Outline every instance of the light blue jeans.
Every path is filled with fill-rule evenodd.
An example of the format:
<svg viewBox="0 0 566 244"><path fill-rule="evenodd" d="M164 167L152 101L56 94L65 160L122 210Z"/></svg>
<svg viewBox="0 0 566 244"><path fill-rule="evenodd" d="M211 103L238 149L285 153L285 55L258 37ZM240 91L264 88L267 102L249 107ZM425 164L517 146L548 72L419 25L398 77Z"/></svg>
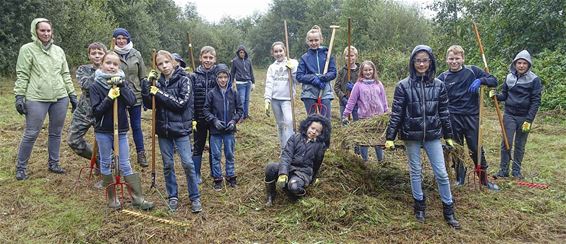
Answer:
<svg viewBox="0 0 566 244"><path fill-rule="evenodd" d="M248 81L247 83L243 84L236 84L237 89L238 93L239 96L243 106L244 118L248 118L249 116L249 112L248 114L249 108L249 99L251 91L251 86L252 82Z"/></svg>
<svg viewBox="0 0 566 244"><path fill-rule="evenodd" d="M377 146L375 147L374 147L376 155L378 161L382 161L384 158L384 154L382 148L378 146ZM359 150L363 160L366 161L368 161L368 147L362 146L361 146Z"/></svg>
<svg viewBox="0 0 566 244"><path fill-rule="evenodd" d="M277 125L278 134L280 141L280 146L281 150L283 150L288 140L293 134L293 127L292 114L291 101L285 100L280 100L272 99L271 104L274 115Z"/></svg>
<svg viewBox="0 0 566 244"><path fill-rule="evenodd" d="M438 186L440 196L443 203L448 204L452 204L453 202L448 175L445 164L441 142L438 138L434 140L426 141L411 141L407 140L405 141L406 152L409 162L408 162L410 174L412 193L413 197L417 200L423 200L422 181L422 164L420 156L421 145L427 154L429 160Z"/></svg>
<svg viewBox="0 0 566 244"><path fill-rule="evenodd" d="M235 176L235 161L234 157L235 141L235 137L233 133L225 134L211 135L210 140L210 148L212 156L212 161L211 170L212 176L215 180L222 179L222 170L221 165L222 151L222 147L224 144L224 152L226 163L225 167L226 173L225 177L231 177Z"/></svg>
<svg viewBox="0 0 566 244"><path fill-rule="evenodd" d="M158 140L163 162L163 168L164 176L168 198L172 198L173 197L178 198L178 187L174 167L174 158L175 146L176 144L176 149L179 153L182 166L184 170L187 183L187 188L189 195L189 199L192 201L199 199L200 196L195 171L195 165L193 164L191 147L190 136L186 136L175 138L170 138L158 137Z"/></svg>
<svg viewBox="0 0 566 244"><path fill-rule="evenodd" d="M102 175L112 175L111 166L113 155L113 133L95 133L96 141L97 141L100 158L100 170ZM120 172L122 176L128 176L134 174L130 163L129 150L129 146L126 132L118 134L119 144L119 166Z"/></svg>

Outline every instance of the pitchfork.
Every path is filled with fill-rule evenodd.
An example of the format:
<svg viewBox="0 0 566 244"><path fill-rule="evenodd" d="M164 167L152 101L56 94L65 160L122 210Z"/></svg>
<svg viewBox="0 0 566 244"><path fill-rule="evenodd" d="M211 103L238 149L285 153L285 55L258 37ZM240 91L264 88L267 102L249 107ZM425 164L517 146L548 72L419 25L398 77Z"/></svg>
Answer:
<svg viewBox="0 0 566 244"><path fill-rule="evenodd" d="M95 141L93 147L93 152L91 157L89 166L87 167L82 167L79 172L79 174L77 178L76 183L77 184L80 182L81 176L83 172L84 171L89 170L89 173L87 179L89 181L91 180L93 175L93 171L95 172L94 174L98 174L100 173L99 168L96 167L98 147L96 140Z"/></svg>

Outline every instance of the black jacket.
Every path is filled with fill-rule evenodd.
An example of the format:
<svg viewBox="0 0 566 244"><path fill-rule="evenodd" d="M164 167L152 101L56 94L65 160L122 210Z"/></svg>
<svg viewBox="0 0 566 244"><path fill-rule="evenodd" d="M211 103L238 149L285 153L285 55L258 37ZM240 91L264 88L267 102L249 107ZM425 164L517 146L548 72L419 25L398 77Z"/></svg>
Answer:
<svg viewBox="0 0 566 244"><path fill-rule="evenodd" d="M161 137L170 138L176 138L189 135L192 129L193 106L192 85L190 81L185 75L186 73L178 66L168 82L162 74L156 84L160 91L155 95L156 111L156 134ZM146 92L142 89L142 95L144 104L147 108L152 109L152 96Z"/></svg>
<svg viewBox="0 0 566 244"><path fill-rule="evenodd" d="M96 81L90 88L90 99L92 108L92 112L95 118L96 123L94 128L95 132L102 133L113 133L113 105L114 101L108 97L109 88L105 87ZM120 133L129 131L127 107L132 106L136 103L136 99L135 95L128 85L126 85L120 88L120 96L116 99L118 102L118 130Z"/></svg>
<svg viewBox="0 0 566 244"><path fill-rule="evenodd" d="M224 130L220 131L215 128L214 123L216 119L223 121L227 124L231 121L238 122L243 114L243 106L241 101L236 90L231 89L232 83L228 81L228 86L223 96L222 89L218 86L213 89L208 94L207 99L207 103L205 104L204 111L205 120L210 124L210 134L225 134L234 133L236 129L229 131Z"/></svg>
<svg viewBox="0 0 566 244"><path fill-rule="evenodd" d="M348 71L347 69L347 65L343 65L345 66L338 72L337 78L338 77L335 82L334 89L334 91L340 102L339 102L341 106L346 106L346 104L342 104L342 97L344 97L348 99L351 92L352 91L347 89L347 82L351 82L353 87L353 85L357 81L360 65L361 64L356 63L356 68L350 70L350 80L347 79L347 75Z"/></svg>
<svg viewBox="0 0 566 244"><path fill-rule="evenodd" d="M230 75L231 78L237 81L250 81L255 84L255 78L253 72L253 67L251 61L248 56L248 54L244 46L240 45L236 52L236 56L232 60ZM242 50L246 53L243 59L239 57L239 51Z"/></svg>
<svg viewBox="0 0 566 244"><path fill-rule="evenodd" d="M190 75L191 79L194 97L194 119L200 121L204 121L205 118L204 113L204 108L206 101L207 94L215 87L217 86L216 79L216 73L217 65L206 71L202 65L197 68L197 70Z"/></svg>
<svg viewBox="0 0 566 244"><path fill-rule="evenodd" d="M386 134L386 140L394 140L398 132L400 140L430 141L429 140L439 139L444 135L445 139L452 138L452 130L450 122L450 114L448 108L448 98L447 91L443 82L427 75L434 75L435 71L435 60L430 47L419 45L412 51L409 67L411 71L411 75L398 83L395 89L391 115ZM416 53L423 50L428 52L431 62L429 69L426 76L418 76L413 64Z"/></svg>
<svg viewBox="0 0 566 244"><path fill-rule="evenodd" d="M295 175L302 179L307 185L314 181L317 175L324 158L325 152L329 145L331 130L331 125L328 119L320 115L312 114L303 121L301 123L299 132L290 137L281 156L281 162L279 165L279 175ZM322 134L317 137L315 141L308 141L306 132L311 123L315 121L320 122L323 126Z"/></svg>

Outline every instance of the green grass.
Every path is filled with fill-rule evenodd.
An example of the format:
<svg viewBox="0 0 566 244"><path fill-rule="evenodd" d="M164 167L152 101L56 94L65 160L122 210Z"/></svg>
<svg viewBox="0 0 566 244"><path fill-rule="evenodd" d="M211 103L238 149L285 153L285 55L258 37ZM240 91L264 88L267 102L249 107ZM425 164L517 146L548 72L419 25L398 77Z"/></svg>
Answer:
<svg viewBox="0 0 566 244"><path fill-rule="evenodd" d="M494 193L476 189L471 181L461 188L453 189L457 217L464 228L458 232L451 229L443 222L441 204L429 164L424 167L425 180L423 186L427 196L427 221L424 225L416 222L412 214L412 200L406 161L403 152L386 152L387 164L378 166L374 160L367 169L361 166L361 160L350 152L341 150L336 144L327 152L321 174L321 185L309 188L307 197L293 204L283 194L279 194L274 207L264 208L264 167L268 162L277 160L279 152L274 118L263 114L263 84L265 69L256 69L257 85L252 95L250 119L238 127L236 150L236 169L239 187L218 192L212 191L212 182L208 177L200 187L204 212L197 215L191 213L182 169L177 163L176 167L181 203L178 213L167 213L165 203L154 190L150 190L150 170L134 165L135 171L141 172L147 198L155 202L158 208L146 214L166 219L188 223L191 227L181 227L129 216L106 209L103 191L96 190L87 181L75 186L78 170L89 163L74 154L66 144L66 128L63 135L61 150L62 166L69 172L63 176L47 172L47 121L36 143L29 164L30 179L21 182L14 179L14 166L18 147L24 128L24 118L15 112L12 92L2 92L0 96L0 195L0 243L51 243L56 242L119 243L143 242L158 243L217 242L290 242L302 243L381 242L559 242L566 236L566 154L563 149L566 144L565 122L555 113L539 113L527 145L523 171L527 181L550 184L547 190L520 187L512 180L497 180L503 191ZM494 111L488 108L484 121L484 143L491 174L498 170L500 139L498 125ZM142 115L146 148L150 151L150 110ZM165 193L159 150L156 162L159 192ZM332 110L334 129L339 129L338 108L334 102ZM3 91L12 91L13 79L1 79ZM303 104L296 99L297 118L301 119L305 117ZM387 81L386 85L390 101L395 81ZM203 176L209 173L208 167L203 167ZM65 129L72 118L69 112ZM90 132L87 137L91 142L94 135ZM135 161L134 153L130 158Z"/></svg>

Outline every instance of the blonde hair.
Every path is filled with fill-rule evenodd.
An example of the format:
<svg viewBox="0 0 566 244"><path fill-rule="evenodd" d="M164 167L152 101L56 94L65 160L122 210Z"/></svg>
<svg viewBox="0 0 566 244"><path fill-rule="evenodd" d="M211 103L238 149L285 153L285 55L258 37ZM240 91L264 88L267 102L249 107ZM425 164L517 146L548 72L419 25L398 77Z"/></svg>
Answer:
<svg viewBox="0 0 566 244"><path fill-rule="evenodd" d="M109 51L107 52L106 52L102 59L102 63L103 62L107 59L108 56L115 56L119 61L120 59L120 58L118 54L113 51Z"/></svg>
<svg viewBox="0 0 566 244"><path fill-rule="evenodd" d="M459 45L453 45L449 47L446 53L447 57L449 53L452 52L456 55L461 54L463 58L465 53L463 48Z"/></svg>
<svg viewBox="0 0 566 244"><path fill-rule="evenodd" d="M350 46L350 48L346 47L344 50L343 54L344 56L348 55L348 50L350 50L350 52L357 56L358 56L358 51L354 46Z"/></svg>
<svg viewBox="0 0 566 244"><path fill-rule="evenodd" d="M377 83L378 79L378 75L379 73L377 69L375 64L372 61L366 60L362 62L359 69L358 77L358 81L362 81L364 76L363 77L363 72L364 66L371 66L374 71L373 74L372 79L374 79Z"/></svg>
<svg viewBox="0 0 566 244"><path fill-rule="evenodd" d="M271 51L273 54L273 48L276 46L281 46L281 47L285 52L286 53L287 51L284 43L280 41L277 41L273 43L271 47Z"/></svg>
<svg viewBox="0 0 566 244"><path fill-rule="evenodd" d="M205 46L203 47L202 47L200 51L200 55L198 56L201 56L206 53L210 53L212 55L216 57L216 53L214 48L210 46Z"/></svg>
<svg viewBox="0 0 566 244"><path fill-rule="evenodd" d="M309 34L314 34L318 33L322 44L323 40L323 37L321 29L318 25L313 25L315 26L312 26L310 30L307 33L305 40L307 42L309 41L308 36L309 38Z"/></svg>
<svg viewBox="0 0 566 244"><path fill-rule="evenodd" d="M171 53L165 50L159 50L156 55L156 63L157 61L157 57L159 56L163 56L169 59L169 60L173 65L173 67L177 67L178 65L178 63L172 55ZM157 63L156 64L157 66Z"/></svg>

